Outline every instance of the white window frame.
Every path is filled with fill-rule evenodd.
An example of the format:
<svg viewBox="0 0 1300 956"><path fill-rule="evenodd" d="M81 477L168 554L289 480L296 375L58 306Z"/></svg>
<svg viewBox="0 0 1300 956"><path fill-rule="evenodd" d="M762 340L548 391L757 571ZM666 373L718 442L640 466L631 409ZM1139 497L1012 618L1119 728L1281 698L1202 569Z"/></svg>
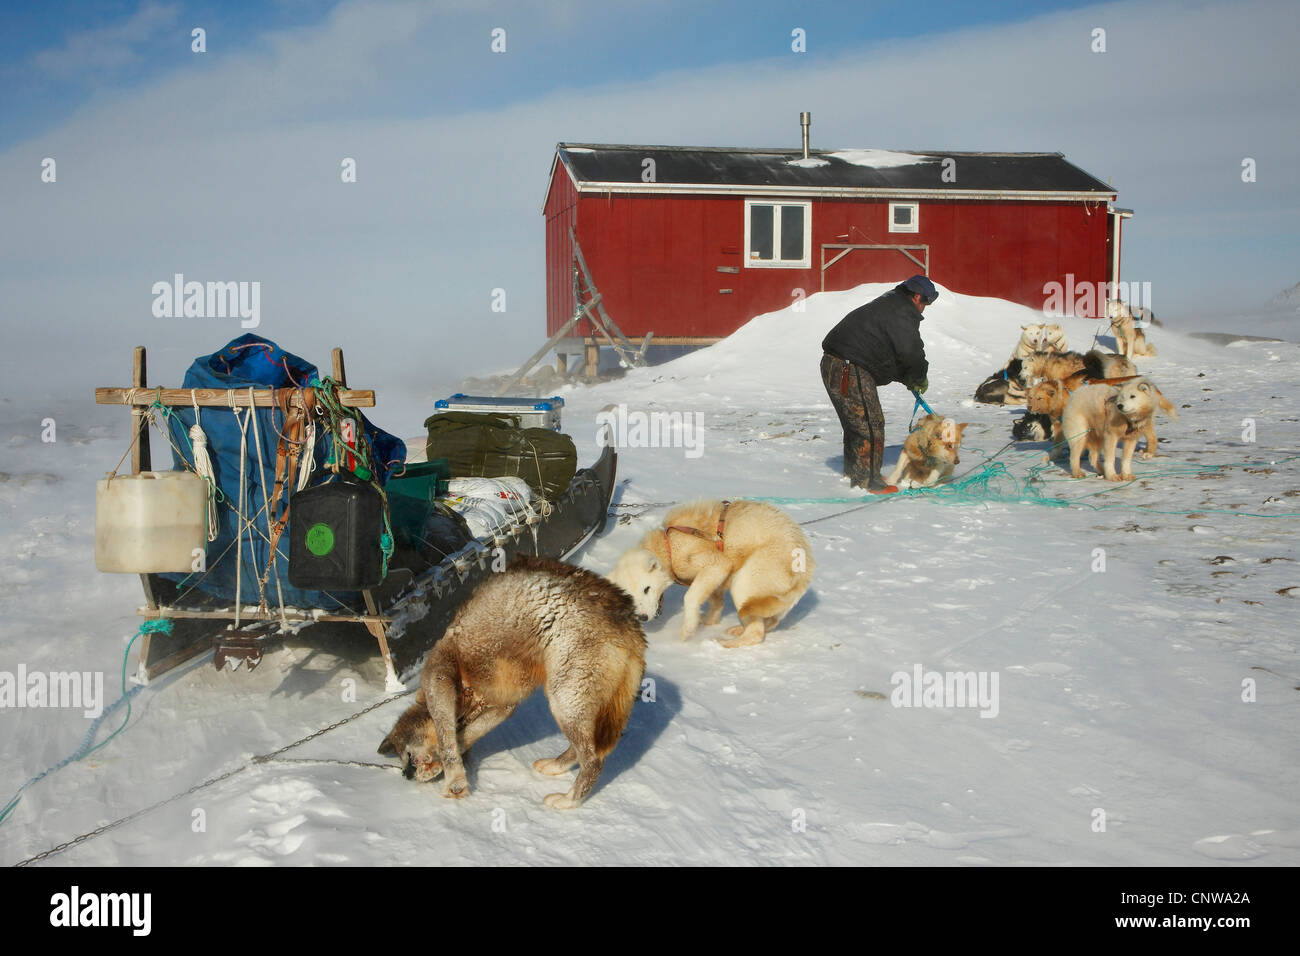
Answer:
<svg viewBox="0 0 1300 956"><path fill-rule="evenodd" d="M775 199L746 199L744 211L744 258L746 268L772 268L811 269L811 202L791 201ZM756 205L761 205L777 207L792 206L801 207L803 211L803 249L802 258L798 260L758 260L750 258L751 242L751 208ZM779 254L780 246L780 227L781 217L778 210L774 208L773 221L773 254Z"/></svg>
<svg viewBox="0 0 1300 956"><path fill-rule="evenodd" d="M919 233L919 202L890 202L888 206L888 231L892 233ZM910 226L900 226L895 224L894 211L898 207L909 207L912 213Z"/></svg>

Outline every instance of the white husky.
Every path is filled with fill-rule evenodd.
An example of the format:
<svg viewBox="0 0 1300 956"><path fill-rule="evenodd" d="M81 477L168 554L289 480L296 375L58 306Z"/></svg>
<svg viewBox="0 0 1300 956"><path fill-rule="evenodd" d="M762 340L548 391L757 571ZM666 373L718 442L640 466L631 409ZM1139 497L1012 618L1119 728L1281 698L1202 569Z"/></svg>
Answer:
<svg viewBox="0 0 1300 956"><path fill-rule="evenodd" d="M726 648L759 644L804 594L811 582L814 565L807 539L795 522L779 509L765 503L739 500L734 502L698 501L676 508L667 515L662 526L647 533L638 546L623 555L608 578L632 596L639 617L646 621L659 615L663 593L673 582L687 586L681 635L683 641L693 636L701 622L701 609L708 603L701 623L712 625L720 621L725 593L730 591L741 625L727 630L732 639L721 642Z"/></svg>

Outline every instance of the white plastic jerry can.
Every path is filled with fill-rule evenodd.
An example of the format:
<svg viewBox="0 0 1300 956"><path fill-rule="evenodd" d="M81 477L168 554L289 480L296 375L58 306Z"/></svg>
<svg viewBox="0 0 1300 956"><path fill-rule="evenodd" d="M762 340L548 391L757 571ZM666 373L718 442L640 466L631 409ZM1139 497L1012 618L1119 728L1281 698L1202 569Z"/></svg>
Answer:
<svg viewBox="0 0 1300 956"><path fill-rule="evenodd" d="M207 482L196 474L183 471L151 472L101 479L97 485L95 523L95 561L98 571L136 573L187 572L193 569L196 549L201 552L206 548Z"/></svg>

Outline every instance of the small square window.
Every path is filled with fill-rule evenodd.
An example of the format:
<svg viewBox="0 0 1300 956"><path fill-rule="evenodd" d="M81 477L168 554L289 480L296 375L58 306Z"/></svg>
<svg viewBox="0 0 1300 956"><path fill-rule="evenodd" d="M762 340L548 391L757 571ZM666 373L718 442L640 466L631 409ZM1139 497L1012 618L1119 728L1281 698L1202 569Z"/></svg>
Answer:
<svg viewBox="0 0 1300 956"><path fill-rule="evenodd" d="M890 203L888 212L889 218L889 231L896 233L914 233L919 231L919 203Z"/></svg>

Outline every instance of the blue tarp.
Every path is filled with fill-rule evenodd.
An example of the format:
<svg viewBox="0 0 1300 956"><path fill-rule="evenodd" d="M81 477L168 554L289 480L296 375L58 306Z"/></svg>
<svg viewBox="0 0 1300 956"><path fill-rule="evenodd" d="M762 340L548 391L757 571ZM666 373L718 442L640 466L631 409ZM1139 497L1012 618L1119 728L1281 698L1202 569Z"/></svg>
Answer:
<svg viewBox="0 0 1300 956"><path fill-rule="evenodd" d="M220 532L206 547L207 574L163 574L185 589L192 586L227 601L235 600L237 516L241 444L245 444L245 515L254 518L255 531L243 535L240 601L255 605L260 599L258 583L270 557L269 528L264 497L273 490L277 446L285 415L276 407L255 410L259 443L254 442L253 423L247 421L244 437L233 412L219 408L203 408L199 420L207 439L216 485L226 502L218 505ZM315 366L251 332L236 339L217 352L197 358L184 376L183 387L224 389L304 387L319 374ZM359 592L320 592L292 588L287 575L292 516L277 545L277 566L266 580L267 605L277 607L282 592L284 604L309 608L364 608ZM401 440L375 427L362 416L381 483L405 464L406 448ZM168 419L175 468L193 465L188 431L195 421L194 408L175 407ZM318 426L313 484L331 477L324 464L333 442ZM297 476L287 476L282 496L289 495ZM273 510L279 515L284 510L283 497Z"/></svg>

